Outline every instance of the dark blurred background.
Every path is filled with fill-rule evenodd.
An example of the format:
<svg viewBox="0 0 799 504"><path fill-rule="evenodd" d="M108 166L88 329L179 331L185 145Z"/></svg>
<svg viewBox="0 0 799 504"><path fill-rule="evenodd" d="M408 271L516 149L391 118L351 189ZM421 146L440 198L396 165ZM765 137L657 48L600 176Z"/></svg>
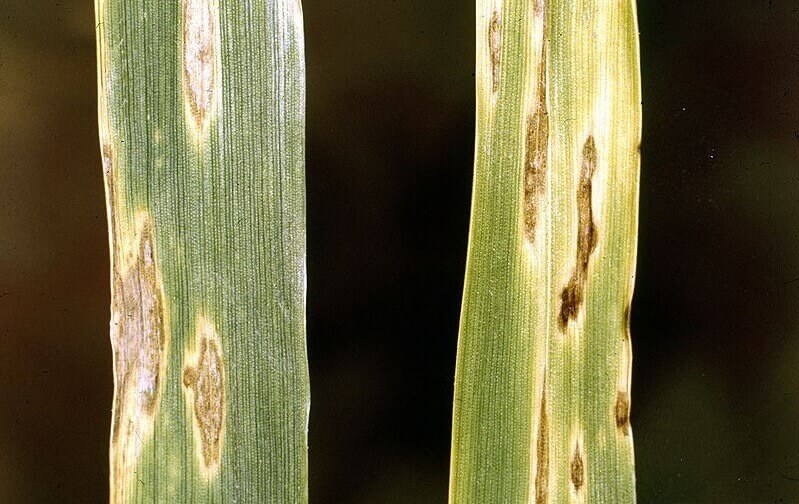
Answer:
<svg viewBox="0 0 799 504"><path fill-rule="evenodd" d="M643 73L644 125L639 262L633 320L634 347L633 418L640 503L799 503L799 3L795 0L650 0L639 5ZM312 374L311 503L445 503L447 488L452 386L472 176L474 15L472 3L452 0L305 0L308 76L307 176L309 227L309 348ZM101 503L107 496L107 445L112 391L107 239L96 123L93 4L88 0L1 0L0 5L0 503Z"/></svg>

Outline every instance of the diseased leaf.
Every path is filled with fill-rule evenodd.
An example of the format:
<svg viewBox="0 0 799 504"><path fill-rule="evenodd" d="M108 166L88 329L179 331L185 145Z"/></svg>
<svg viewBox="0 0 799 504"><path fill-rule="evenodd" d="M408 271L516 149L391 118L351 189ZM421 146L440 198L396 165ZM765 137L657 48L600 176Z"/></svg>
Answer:
<svg viewBox="0 0 799 504"><path fill-rule="evenodd" d="M631 356L629 314L635 268L641 111L638 42L634 0L477 0L477 109L476 152L471 225L456 374L450 492L451 504L572 503L622 504L635 502L633 446L629 422Z"/></svg>
<svg viewBox="0 0 799 504"><path fill-rule="evenodd" d="M110 502L250 502L283 504L307 502L307 434L309 386L305 344L305 219L304 156L305 86L302 16L299 0L232 2L217 0L96 0L99 128L108 208L112 295L111 336L114 359L115 393L110 452Z"/></svg>

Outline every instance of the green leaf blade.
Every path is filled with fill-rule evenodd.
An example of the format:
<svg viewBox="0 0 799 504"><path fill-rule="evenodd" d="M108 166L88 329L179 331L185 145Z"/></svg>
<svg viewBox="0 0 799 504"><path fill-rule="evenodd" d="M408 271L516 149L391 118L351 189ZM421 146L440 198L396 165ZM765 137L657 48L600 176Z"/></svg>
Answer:
<svg viewBox="0 0 799 504"><path fill-rule="evenodd" d="M628 323L635 265L640 127L640 86L635 8L633 2L559 1L477 1L477 137L471 226L456 375L450 491L450 503L498 503L635 502L632 440L629 422L631 356Z"/></svg>
<svg viewBox="0 0 799 504"><path fill-rule="evenodd" d="M112 259L112 340L115 357L115 420L110 453L112 502L307 502L307 434L309 387L305 341L305 214L304 163L305 79L300 2L271 0L263 2L96 0L100 131L106 179ZM155 313L153 323L130 320L130 305L147 307L136 312ZM155 342L153 326L164 328L161 348ZM154 285L144 290L117 285Z"/></svg>

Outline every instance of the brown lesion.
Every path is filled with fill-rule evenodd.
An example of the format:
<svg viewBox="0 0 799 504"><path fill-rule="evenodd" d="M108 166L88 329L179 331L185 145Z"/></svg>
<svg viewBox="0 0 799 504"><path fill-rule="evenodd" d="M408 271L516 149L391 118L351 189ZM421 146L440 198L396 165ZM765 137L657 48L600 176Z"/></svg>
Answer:
<svg viewBox="0 0 799 504"><path fill-rule="evenodd" d="M568 283L561 293L561 309L559 321L561 330L565 330L569 321L575 319L584 302L588 268L591 255L596 247L597 233L593 218L592 205L592 180L597 164L597 152L593 136L589 135L584 145L582 153L582 163L579 183L576 196L578 219L578 230L576 259L573 273Z"/></svg>
<svg viewBox="0 0 799 504"><path fill-rule="evenodd" d="M546 394L542 395L539 420L538 430L536 442L536 463L535 486L535 504L547 504L549 495L549 475L550 471L549 444L549 430Z"/></svg>
<svg viewBox="0 0 799 504"><path fill-rule="evenodd" d="M122 501L126 491L126 482L131 471L137 462L143 446L151 434L161 392L167 349L167 334L164 297L156 260L152 224L147 217L140 219L131 250L123 250L124 243L113 243L121 259L113 262L112 308L110 330L114 361L114 377L115 385L111 442L112 503Z"/></svg>
<svg viewBox="0 0 799 504"><path fill-rule="evenodd" d="M195 436L195 440L204 474L209 479L217 473L221 459L226 409L224 362L218 336L210 321L201 316L198 325L196 356L190 356L183 370L183 386L192 412Z"/></svg>
<svg viewBox="0 0 799 504"><path fill-rule="evenodd" d="M498 12L494 11L489 21L488 32L488 42L491 71L492 93L498 90L500 78L500 66L501 46L502 36L500 19Z"/></svg>
<svg viewBox="0 0 799 504"><path fill-rule="evenodd" d="M526 121L524 179L524 215L525 233L528 241L532 243L535 238L536 227L541 204L546 188L546 175L548 159L549 121L546 99L547 80L546 76L547 54L546 42L544 38L538 64L537 89L535 104L535 109L528 117Z"/></svg>
<svg viewBox="0 0 799 504"><path fill-rule="evenodd" d="M582 450L579 443L574 447L575 448L570 461L570 482L574 491L579 494L585 483L585 465Z"/></svg>

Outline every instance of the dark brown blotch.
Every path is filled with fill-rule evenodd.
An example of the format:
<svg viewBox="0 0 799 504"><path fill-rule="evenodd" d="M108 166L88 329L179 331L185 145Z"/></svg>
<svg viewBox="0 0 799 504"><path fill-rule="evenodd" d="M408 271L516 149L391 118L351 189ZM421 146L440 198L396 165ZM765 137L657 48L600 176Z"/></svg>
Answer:
<svg viewBox="0 0 799 504"><path fill-rule="evenodd" d="M583 458L579 444L575 448L570 464L570 477L571 483L575 491L579 493L585 482L585 471Z"/></svg>
<svg viewBox="0 0 799 504"><path fill-rule="evenodd" d="M583 147L580 177L576 196L578 219L578 228L577 245L575 265L573 273L561 296L561 310L559 319L561 330L565 330L569 321L575 319L584 301L585 293L585 287L590 258L596 246L597 240L597 231L593 220L592 203L592 181L597 165L597 154L595 142L593 136L589 135Z"/></svg>
<svg viewBox="0 0 799 504"><path fill-rule="evenodd" d="M617 394L615 405L615 421L618 428L623 430L624 434L626 435L628 431L630 412L630 403L629 396L626 392L620 391Z"/></svg>
<svg viewBox="0 0 799 504"><path fill-rule="evenodd" d="M583 300L583 287L574 276L561 293L561 308L559 320L561 329L564 331L569 321L576 318L581 304Z"/></svg>

